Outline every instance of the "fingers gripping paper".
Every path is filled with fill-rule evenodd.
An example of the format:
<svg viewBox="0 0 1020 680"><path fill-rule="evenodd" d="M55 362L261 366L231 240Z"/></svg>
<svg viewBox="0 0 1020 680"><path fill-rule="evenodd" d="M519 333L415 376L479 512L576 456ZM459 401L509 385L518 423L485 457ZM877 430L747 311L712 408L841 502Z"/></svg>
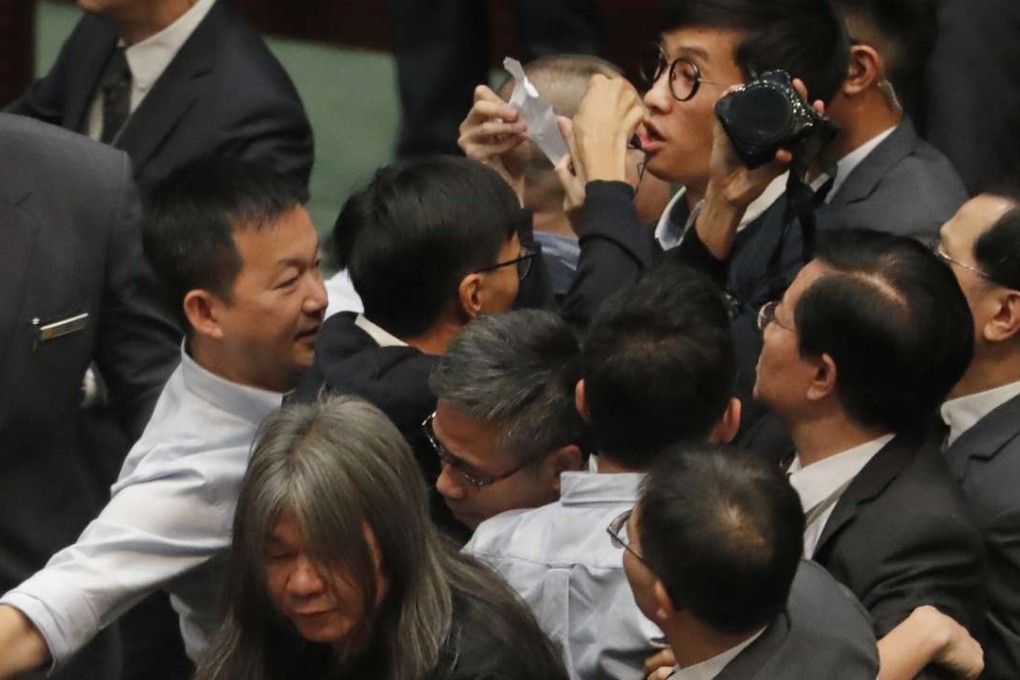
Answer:
<svg viewBox="0 0 1020 680"><path fill-rule="evenodd" d="M542 99L535 87L528 79L520 62L508 56L503 63L504 68L514 77L515 82L509 103L520 112L527 125L527 133L553 165L557 165L570 152L558 126L555 114L550 104Z"/></svg>

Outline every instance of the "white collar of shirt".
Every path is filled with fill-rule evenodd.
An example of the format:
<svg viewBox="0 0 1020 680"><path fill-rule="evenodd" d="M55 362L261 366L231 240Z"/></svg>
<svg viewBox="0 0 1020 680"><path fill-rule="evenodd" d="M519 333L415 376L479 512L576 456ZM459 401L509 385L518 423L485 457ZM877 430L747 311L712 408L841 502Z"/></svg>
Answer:
<svg viewBox="0 0 1020 680"><path fill-rule="evenodd" d="M951 445L956 439L997 408L1020 394L1020 381L993 389L961 397L945 402L941 409L941 414L944 421L950 428L947 444Z"/></svg>
<svg viewBox="0 0 1020 680"><path fill-rule="evenodd" d="M859 164L897 129L898 125L894 125L852 151L837 162L836 169L836 177L830 190L825 199L825 203L830 203L846 180ZM822 186L828 179L828 175L823 174L810 184L815 191Z"/></svg>
<svg viewBox="0 0 1020 680"><path fill-rule="evenodd" d="M405 342L394 336L379 326L369 320L362 314L358 314L355 320L355 324L365 332L381 347L404 347L409 346Z"/></svg>
<svg viewBox="0 0 1020 680"><path fill-rule="evenodd" d="M761 636L766 629L764 627L751 637L738 645L698 664L684 668L676 665L668 680L712 680L718 676L728 664L732 661L745 649Z"/></svg>
<svg viewBox="0 0 1020 680"><path fill-rule="evenodd" d="M684 200L686 189L682 187L673 197L667 205L655 228L655 236L662 248L667 250L677 246L681 242L683 236L692 225L700 211L700 202L691 212L685 225L677 225L669 219L673 209L680 200ZM748 206L738 226L738 232L762 215L785 192L788 173L784 173L769 184L763 193Z"/></svg>
<svg viewBox="0 0 1020 680"><path fill-rule="evenodd" d="M880 450L894 438L894 434L887 434L848 450L802 468L799 456L795 458L789 469L789 481L801 498L802 506L806 512L830 496L849 480L853 479Z"/></svg>
<svg viewBox="0 0 1020 680"><path fill-rule="evenodd" d="M283 394L236 383L214 374L197 363L182 347L182 360L181 365L182 377L185 387L198 397L224 411L235 415L256 425L282 405Z"/></svg>
<svg viewBox="0 0 1020 680"><path fill-rule="evenodd" d="M215 0L198 0L195 4L170 25L159 32L125 49L125 56L132 74L133 88L143 96L162 74L214 5ZM132 111L138 103L132 96Z"/></svg>
<svg viewBox="0 0 1020 680"><path fill-rule="evenodd" d="M561 476L561 492L560 501L562 505L578 505L590 503L631 503L636 504L640 493L640 484L644 477L644 473L602 473L580 472L563 472Z"/></svg>

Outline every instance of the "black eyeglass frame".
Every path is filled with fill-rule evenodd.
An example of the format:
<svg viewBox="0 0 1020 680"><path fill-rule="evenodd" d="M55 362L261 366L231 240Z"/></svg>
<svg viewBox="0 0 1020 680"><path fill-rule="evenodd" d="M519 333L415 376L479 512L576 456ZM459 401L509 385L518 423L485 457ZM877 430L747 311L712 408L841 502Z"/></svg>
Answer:
<svg viewBox="0 0 1020 680"><path fill-rule="evenodd" d="M447 451L436 435L433 426L433 422L436 416L435 411L422 422L422 430L429 443L440 460L441 465L448 465L467 483L478 488L484 488L506 479L516 474L542 458L548 452L544 452L529 458L511 470L498 475L482 477L473 475L463 470L464 462Z"/></svg>
<svg viewBox="0 0 1020 680"><path fill-rule="evenodd" d="M655 570L645 559L645 558L632 548L627 541L622 538L621 533L628 523L634 508L630 508L619 515L605 528L608 534L614 547L625 550L638 560L654 574Z"/></svg>
<svg viewBox="0 0 1020 680"><path fill-rule="evenodd" d="M774 300L766 303L760 308L756 318L756 324L759 331L764 332L770 323L775 323L778 327L791 332L795 332L795 330L787 326L778 320L776 314L776 310L781 302Z"/></svg>
<svg viewBox="0 0 1020 680"><path fill-rule="evenodd" d="M513 265L518 265L518 279L521 283L525 280L530 272L533 259L538 253L522 245L519 256L518 257L474 270L474 273L483 273L493 271L505 267Z"/></svg>
<svg viewBox="0 0 1020 680"><path fill-rule="evenodd" d="M646 68L642 68L642 75L649 89L655 85L664 73L668 73L668 88L671 95L677 102L684 102L693 99L698 92L702 83L713 85L722 86L720 82L703 79L700 69L696 63L685 57L679 57L670 62L661 46L655 46L658 53L658 60L651 76L646 72ZM684 97L678 96L675 90L676 74L677 65L682 63L689 66L693 74L690 92Z"/></svg>

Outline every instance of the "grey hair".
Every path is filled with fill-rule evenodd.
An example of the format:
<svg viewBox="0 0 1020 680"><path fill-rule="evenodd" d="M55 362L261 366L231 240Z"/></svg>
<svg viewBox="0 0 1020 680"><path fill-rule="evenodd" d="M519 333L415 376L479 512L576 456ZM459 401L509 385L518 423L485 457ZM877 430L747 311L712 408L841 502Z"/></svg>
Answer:
<svg viewBox="0 0 1020 680"><path fill-rule="evenodd" d="M581 445L586 433L586 426L575 406L575 389L581 375L579 343L572 329L556 314L535 310L520 310L505 314L484 316L473 321L450 345L433 371L429 383L434 395L468 417L498 424L500 431L496 445L507 454L519 460L569 444Z"/></svg>
<svg viewBox="0 0 1020 680"><path fill-rule="evenodd" d="M420 678L436 665L450 631L453 610L448 551L428 518L425 484L409 447L394 425L375 407L356 397L337 397L323 403L288 406L263 422L242 487L235 517L230 572L228 620L199 669L198 678L205 680L267 680L289 676L277 667L273 657L297 657L308 646L275 609L266 588L264 553L266 540L282 513L292 513L314 558L321 563L340 563L348 566L363 595L365 612L374 612L377 587L372 549L364 538L364 526L372 528L390 588L379 610L353 629L348 639L353 643L370 640L385 655L386 677L398 680Z"/></svg>

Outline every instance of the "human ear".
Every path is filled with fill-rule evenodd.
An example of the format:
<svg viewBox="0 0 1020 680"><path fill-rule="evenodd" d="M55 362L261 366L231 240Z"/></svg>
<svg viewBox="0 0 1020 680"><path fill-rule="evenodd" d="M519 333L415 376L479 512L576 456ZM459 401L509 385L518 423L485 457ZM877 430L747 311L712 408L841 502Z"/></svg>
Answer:
<svg viewBox="0 0 1020 680"><path fill-rule="evenodd" d="M560 448L547 456L544 465L546 472L551 475L553 480L552 485L558 492L560 489L560 477L561 473L571 471L581 471L583 467L583 457L581 449L577 445L571 444Z"/></svg>
<svg viewBox="0 0 1020 680"><path fill-rule="evenodd" d="M220 298L209 291L199 289L190 291L186 294L183 303L183 309L189 323L197 334L207 336L219 340L225 336L219 321L219 310L222 305Z"/></svg>
<svg viewBox="0 0 1020 680"><path fill-rule="evenodd" d="M984 339L988 342L1002 342L1016 337L1020 332L1020 292L1008 290L997 299L998 305L997 311L985 325L982 331Z"/></svg>
<svg viewBox="0 0 1020 680"><path fill-rule="evenodd" d="M835 391L837 378L837 368L834 361L830 355L823 353L817 362L815 374L808 388L807 395L808 399L815 401L820 401Z"/></svg>
<svg viewBox="0 0 1020 680"><path fill-rule="evenodd" d="M732 442L736 435L739 429L742 410L742 404L740 400L734 397L730 400L722 417L715 425L709 435L709 443L714 444L726 444Z"/></svg>
<svg viewBox="0 0 1020 680"><path fill-rule="evenodd" d="M575 407L581 416L586 422L590 423L590 416L586 402L585 391L585 382L583 379L579 380L575 388Z"/></svg>
<svg viewBox="0 0 1020 680"><path fill-rule="evenodd" d="M668 592L662 580L656 579L653 589L653 595L657 606L656 613L656 618L661 621L666 621L675 615L678 610Z"/></svg>
<svg viewBox="0 0 1020 680"><path fill-rule="evenodd" d="M853 45L850 51L847 75L843 82L842 91L845 96L854 96L865 91L884 78L884 63L876 50L868 45Z"/></svg>
<svg viewBox="0 0 1020 680"><path fill-rule="evenodd" d="M482 287L482 276L477 273L472 273L465 276L459 284L458 291L461 311L467 319L472 320L480 316L482 312L484 301L484 297Z"/></svg>

